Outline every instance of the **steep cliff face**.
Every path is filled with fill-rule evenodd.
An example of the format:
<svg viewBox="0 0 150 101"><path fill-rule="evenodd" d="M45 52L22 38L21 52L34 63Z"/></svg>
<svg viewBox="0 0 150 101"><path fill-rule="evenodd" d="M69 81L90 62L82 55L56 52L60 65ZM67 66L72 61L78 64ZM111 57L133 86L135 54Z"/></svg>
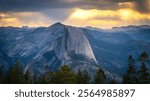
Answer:
<svg viewBox="0 0 150 101"><path fill-rule="evenodd" d="M81 54L92 60L97 63L97 62L93 53L93 51L88 40L85 35L83 31L79 28L71 27L67 27L68 33L68 37L67 42L68 50L66 51L70 51L74 50L76 54Z"/></svg>
<svg viewBox="0 0 150 101"><path fill-rule="evenodd" d="M50 46L47 46L47 44L41 44L45 47L47 47L48 48L44 50L42 54L39 54L34 57L35 61L34 59L33 65L37 65L42 67L42 65L47 63L51 68L52 70L56 70L60 65L68 64L69 65L76 71L79 69L89 69L98 68L97 66L98 64L96 60L89 42L85 35L83 31L79 28L68 26L63 25L59 23L56 23L47 29L48 32L52 31L51 32L51 34L53 38L51 40L53 39Z"/></svg>

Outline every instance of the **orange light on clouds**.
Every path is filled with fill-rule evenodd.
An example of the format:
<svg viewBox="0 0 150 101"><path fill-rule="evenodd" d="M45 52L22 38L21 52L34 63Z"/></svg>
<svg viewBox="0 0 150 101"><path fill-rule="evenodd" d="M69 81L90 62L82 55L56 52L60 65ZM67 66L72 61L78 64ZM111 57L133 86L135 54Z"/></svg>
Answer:
<svg viewBox="0 0 150 101"><path fill-rule="evenodd" d="M18 27L27 26L34 27L45 26L49 26L51 23L51 19L50 19L46 16L41 13L33 12L18 12L16 13L7 13L9 14L0 13L0 26L14 26Z"/></svg>
<svg viewBox="0 0 150 101"><path fill-rule="evenodd" d="M131 19L131 17L132 17L134 13L137 13L135 12L134 12L130 9L120 9L122 10L118 10L118 11L120 18L126 20Z"/></svg>
<svg viewBox="0 0 150 101"><path fill-rule="evenodd" d="M74 9L70 16L63 21L64 24L76 26L92 26L102 28L110 28L115 26L119 26L134 25L147 24L149 21L150 23L150 13L141 13L131 8L124 8L116 10L103 10L93 9L87 10L76 8ZM37 27L42 26L49 26L53 23L54 23L52 19L42 13L38 12L17 12L13 13L0 13L0 26L20 26L18 27L25 26ZM130 5L129 3L128 5Z"/></svg>
<svg viewBox="0 0 150 101"><path fill-rule="evenodd" d="M89 18L92 17L91 12L90 11L86 11L79 9L78 9L70 16L72 17L82 19L88 18L89 16ZM93 11L93 13L94 13L94 12Z"/></svg>
<svg viewBox="0 0 150 101"><path fill-rule="evenodd" d="M94 9L90 10L76 9L74 13L68 17L68 18L65 22L65 23L77 26L93 26L103 28L110 28L116 26L123 26L131 24L140 24L140 21L146 20L150 20L150 14L142 14L132 9L126 8L128 9L120 9L115 11L113 10L98 10Z"/></svg>

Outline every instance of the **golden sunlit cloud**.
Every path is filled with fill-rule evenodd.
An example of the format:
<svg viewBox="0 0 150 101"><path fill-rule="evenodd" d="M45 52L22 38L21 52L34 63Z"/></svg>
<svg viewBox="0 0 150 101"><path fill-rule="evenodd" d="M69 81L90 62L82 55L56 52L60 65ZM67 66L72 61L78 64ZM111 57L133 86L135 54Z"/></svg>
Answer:
<svg viewBox="0 0 150 101"><path fill-rule="evenodd" d="M14 26L12 25L17 26L21 25L20 24L18 19L9 15L10 14L0 13L0 26Z"/></svg>
<svg viewBox="0 0 150 101"><path fill-rule="evenodd" d="M119 10L120 16L124 18L129 18L131 16L132 12L129 10Z"/></svg>
<svg viewBox="0 0 150 101"><path fill-rule="evenodd" d="M62 23L75 26L92 26L100 28L111 28L115 26L120 26L135 25L148 24L149 26L150 20L150 13L141 13L131 8L133 7L132 3L125 2L127 3L120 3L120 5L127 5L131 7L129 8L121 8L117 10L105 10L91 9L87 10L76 8L72 12L70 16ZM20 26L18 27L25 26L35 27L44 26L50 26L54 21L44 14L39 12L11 12L7 13L0 13L0 26Z"/></svg>
<svg viewBox="0 0 150 101"><path fill-rule="evenodd" d="M15 13L7 13L9 14L0 13L0 26L14 26L18 27L25 26L35 27L44 26L49 26L51 24L51 20L46 16L41 13L31 12L19 12Z"/></svg>
<svg viewBox="0 0 150 101"><path fill-rule="evenodd" d="M125 9L120 9L115 11L113 10L95 10L97 9L90 10L76 9L74 13L71 15L70 16L65 22L65 23L70 24L77 26L93 26L101 28L110 28L116 26L120 26L132 24L132 25L139 24L146 24L144 23L143 23L145 19L147 22L147 20L150 21L150 14L146 13L148 14L142 14L132 9L127 8ZM140 22L142 21L142 23Z"/></svg>

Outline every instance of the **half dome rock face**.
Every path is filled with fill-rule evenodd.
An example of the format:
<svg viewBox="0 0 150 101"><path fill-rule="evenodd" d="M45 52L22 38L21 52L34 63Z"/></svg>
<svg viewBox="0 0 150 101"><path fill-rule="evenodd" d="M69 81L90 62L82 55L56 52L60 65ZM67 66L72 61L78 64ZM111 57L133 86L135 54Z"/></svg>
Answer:
<svg viewBox="0 0 150 101"><path fill-rule="evenodd" d="M96 60L89 42L88 41L88 40L84 34L84 32L79 28L68 26L66 26L60 23L57 23L53 25L42 31L42 33L38 33L37 32L37 36L40 34L47 35L44 39L41 37L42 40L39 39L39 44L37 44L38 46L41 42L45 43L40 45L42 45L40 49L37 50L41 51L36 53L38 54L35 55L33 60L31 64L34 65L36 66L34 67L40 67L38 71L41 71L42 68L40 68L45 66L42 66L48 64L51 68L53 70L59 69L56 67L59 67L61 65L67 64L74 68L75 72L78 69L85 69L85 66L83 65L88 64L90 67L92 63L93 64L96 66L98 64Z"/></svg>
<svg viewBox="0 0 150 101"><path fill-rule="evenodd" d="M67 51L73 51L77 54L81 54L92 60L94 60L97 64L97 62L94 55L91 47L89 43L89 42L84 34L84 32L80 29L73 27L67 27L68 31L67 47Z"/></svg>

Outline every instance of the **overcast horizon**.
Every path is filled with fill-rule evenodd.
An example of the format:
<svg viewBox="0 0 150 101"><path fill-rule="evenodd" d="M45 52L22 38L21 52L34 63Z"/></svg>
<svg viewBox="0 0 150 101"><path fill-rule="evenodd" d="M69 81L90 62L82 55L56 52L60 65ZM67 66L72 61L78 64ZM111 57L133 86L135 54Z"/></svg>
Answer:
<svg viewBox="0 0 150 101"><path fill-rule="evenodd" d="M60 22L66 25L81 27L91 26L94 27L107 29L109 28L122 26L135 25L150 25L150 0L32 0L28 1L24 0L0 0L0 27L5 26L12 26L16 27L27 26L33 27L46 26L46 27L58 22Z"/></svg>

